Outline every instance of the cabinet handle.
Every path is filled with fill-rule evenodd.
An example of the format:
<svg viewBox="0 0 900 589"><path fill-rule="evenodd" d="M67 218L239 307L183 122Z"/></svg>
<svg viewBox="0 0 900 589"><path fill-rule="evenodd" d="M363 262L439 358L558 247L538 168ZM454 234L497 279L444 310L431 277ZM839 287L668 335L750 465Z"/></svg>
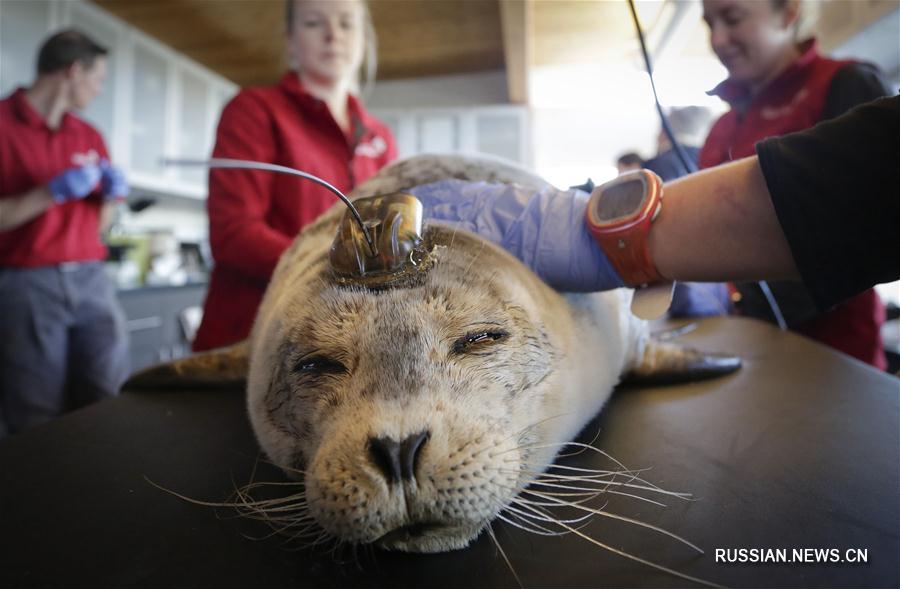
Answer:
<svg viewBox="0 0 900 589"><path fill-rule="evenodd" d="M132 332L162 327L163 321L161 317L155 316L126 320L126 328L128 332Z"/></svg>

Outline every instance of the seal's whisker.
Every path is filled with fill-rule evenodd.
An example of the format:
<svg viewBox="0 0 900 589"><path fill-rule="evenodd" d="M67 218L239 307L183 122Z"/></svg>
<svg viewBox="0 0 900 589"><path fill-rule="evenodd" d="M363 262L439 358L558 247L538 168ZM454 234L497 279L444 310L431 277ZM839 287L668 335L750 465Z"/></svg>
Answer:
<svg viewBox="0 0 900 589"><path fill-rule="evenodd" d="M647 491L675 497L685 500L689 500L692 494L688 493L669 491L656 487L651 487L617 481L583 481L586 483L601 484L605 487L610 486L615 486ZM559 488L575 488L562 485L558 485ZM551 486L548 484L541 484L544 486ZM604 492L608 491L604 488Z"/></svg>
<svg viewBox="0 0 900 589"><path fill-rule="evenodd" d="M548 480L540 479L535 479L530 486L547 487L547 488L560 489L571 491L579 491L586 492L603 493L607 489L599 489L588 487L581 487L570 484L564 484L557 482L552 479Z"/></svg>
<svg viewBox="0 0 900 589"><path fill-rule="evenodd" d="M277 507L273 507L273 505L282 505L284 501L271 500L267 499L261 500L256 500L246 493L239 490L236 493L236 498L230 506L247 513L258 515L265 517L270 513L277 513L282 511L293 512L303 512L307 510L306 501L297 501L290 499L294 503L285 506Z"/></svg>
<svg viewBox="0 0 900 589"><path fill-rule="evenodd" d="M543 486L551 486L553 482L559 488L597 492L597 489L575 487L561 484L567 482L575 482L585 484L593 484L605 487L611 486L626 487L633 489L653 492L671 496L686 500L692 499L692 493L669 491L642 479L628 477L632 480L637 480L644 484L611 480L601 480L600 475L594 476L569 476L522 469L515 470L507 469L491 469L501 473L510 473L530 475L534 477L528 484L539 484ZM616 473L607 476L616 476Z"/></svg>
<svg viewBox="0 0 900 589"><path fill-rule="evenodd" d="M546 491L543 493L556 497L582 497L585 499L581 499L577 502L583 502L591 500L605 493L605 491L595 491L583 492L554 492ZM528 489L523 489L522 493L528 493Z"/></svg>
<svg viewBox="0 0 900 589"><path fill-rule="evenodd" d="M490 524L487 527L488 533L497 549L506 563L520 588L520 589L524 589L524 585L522 583L511 562L504 551L495 535L494 531Z"/></svg>
<svg viewBox="0 0 900 589"><path fill-rule="evenodd" d="M533 471L521 471L509 469L489 469L501 473L523 473L537 475L537 477L528 481L519 488L520 493L532 485L537 485L545 487L553 487L573 491L572 496L583 495L594 495L604 493L624 494L631 495L626 493L613 491L607 488L610 486L625 487L638 490L642 490L672 496L684 500L689 500L693 496L689 493L668 491L654 485L648 486L618 481L604 480L599 480L591 478L583 479L574 478L563 480L552 478L545 478L547 475ZM565 482L581 482L585 484L591 484L600 485L605 488L600 489L588 487L577 487L567 484L561 484Z"/></svg>
<svg viewBox="0 0 900 589"><path fill-rule="evenodd" d="M578 529L562 523L559 525L567 529L576 535L599 547L626 558L678 577L707 586L721 589L725 589L724 586L707 581L675 570L655 563L608 545L582 532Z"/></svg>
<svg viewBox="0 0 900 589"><path fill-rule="evenodd" d="M586 448L583 447L578 450L573 452L568 452L560 453L558 457L570 457L579 455L585 452ZM591 441L584 445L593 448L596 441L599 438L601 431L599 427ZM569 445L574 445L573 443Z"/></svg>
<svg viewBox="0 0 900 589"><path fill-rule="evenodd" d="M502 513L495 516L505 523L529 533L541 536L556 537L568 534L569 532L565 531L559 532L555 532L542 528L539 530L533 529L527 525L516 522L506 517ZM522 520L521 516L515 516ZM509 517L513 517L512 513Z"/></svg>
<svg viewBox="0 0 900 589"><path fill-rule="evenodd" d="M636 475L625 472L613 472L609 474L581 475L566 475L546 472L542 473L531 471L530 474L543 477L549 479L564 481L568 480L584 482L594 482L598 484L608 484L612 482L622 483L614 480L616 476L628 477L628 485L635 480L656 490L662 491L661 488ZM605 477L612 477L612 480L600 480ZM686 495L691 495L688 493L682 493Z"/></svg>
<svg viewBox="0 0 900 589"><path fill-rule="evenodd" d="M515 500L523 504L534 506L554 508L563 507L576 507L586 502L586 500L574 501L556 499L555 498L549 502L542 501L538 499L530 499L519 495ZM608 504L608 499L601 506L593 508L594 509L603 511Z"/></svg>
<svg viewBox="0 0 900 589"><path fill-rule="evenodd" d="M644 497L635 494L618 491L606 490L605 493L609 494L613 494L627 497L635 499L656 505L660 507L667 507L667 505L663 503Z"/></svg>
<svg viewBox="0 0 900 589"><path fill-rule="evenodd" d="M570 507L591 512L601 516L622 521L646 528L668 536L692 548L701 554L705 554L703 550L694 544L676 534L662 528L631 518L592 508L581 505L569 505ZM561 505L566 505L566 502L549 497L537 492L531 492L535 495L553 501L559 501Z"/></svg>
<svg viewBox="0 0 900 589"><path fill-rule="evenodd" d="M518 501L514 500L506 509L513 513L516 513L524 517L546 522L555 523L563 522L566 523L580 523L586 521L595 517L595 514L589 513L581 517L570 519L564 519L549 515L545 517L541 516L530 515L510 506L514 504L519 505Z"/></svg>
<svg viewBox="0 0 900 589"><path fill-rule="evenodd" d="M548 466L548 469L556 469L589 473L595 474L608 473L640 473L652 470L652 467L648 467L632 469L626 469L608 470L580 467L556 463L554 463Z"/></svg>
<svg viewBox="0 0 900 589"><path fill-rule="evenodd" d="M234 507L234 504L230 502L217 502L198 500L184 495L170 489L168 489L156 483L144 475L144 479L150 484L157 488L178 498L193 504L211 507Z"/></svg>
<svg viewBox="0 0 900 589"><path fill-rule="evenodd" d="M514 447L500 452L500 454L512 451L526 448L531 449L541 449L564 448L570 446L580 447L585 450L594 452L600 454L626 471L630 471L634 469L629 469L619 461L604 451L591 445L572 441L566 442L558 442L535 444ZM566 456L566 454L559 454L559 456Z"/></svg>
<svg viewBox="0 0 900 589"><path fill-rule="evenodd" d="M617 474L628 478L628 482L631 483L637 481L658 490L663 490L659 487L637 475L651 469L647 468L642 469L626 470L611 471L611 474L602 474L602 470L592 474L585 474L567 475L560 473L549 473L553 476L558 477L576 477L582 480L591 478L595 479L607 476L612 476L614 481Z"/></svg>
<svg viewBox="0 0 900 589"><path fill-rule="evenodd" d="M553 463L548 467L548 471L556 469L578 472L588 473L592 475L623 474L638 474L652 470L652 468L648 467L636 469L622 470L608 470L592 469L581 467L577 467L555 463Z"/></svg>
<svg viewBox="0 0 900 589"><path fill-rule="evenodd" d="M493 500L493 504L499 509L495 516L514 526L529 532L540 535L554 536L563 535L569 532L555 532L533 521L527 520L524 513L511 507L515 500L509 501L497 497L496 493L489 493ZM507 519L503 514L517 519L520 523L513 522ZM590 514L589 517L594 517ZM536 528L541 531L533 529Z"/></svg>
<svg viewBox="0 0 900 589"><path fill-rule="evenodd" d="M307 503L305 497L301 496L292 495L281 498L269 499L254 499L245 493L242 497L242 505L248 508L257 508L263 510L269 509L290 510L307 509Z"/></svg>
<svg viewBox="0 0 900 589"><path fill-rule="evenodd" d="M308 504L304 494L293 494L282 497L267 499L255 499L243 490L241 496L242 503L248 507L257 507L262 509L270 507L277 508L287 507L293 509L305 508Z"/></svg>
<svg viewBox="0 0 900 589"><path fill-rule="evenodd" d="M510 505L504 505L502 511L497 514L497 518L515 527L536 535L552 537L561 536L570 533L564 530L558 532L550 529L533 520L535 518L530 519L520 511L517 512L510 509ZM516 521L509 519L513 517Z"/></svg>
<svg viewBox="0 0 900 589"><path fill-rule="evenodd" d="M551 512L543 507L532 504L519 503L520 506L533 513L525 516L534 519L538 519L559 525L561 525L565 520L560 519ZM588 514L588 518L580 525L575 528L580 530L590 524L594 517L594 514ZM569 533L565 528L561 533ZM534 523L530 520L527 520L531 523Z"/></svg>
<svg viewBox="0 0 900 589"><path fill-rule="evenodd" d="M622 486L666 494L671 494L685 498L684 496L690 497L690 494L666 491L655 486L635 485L634 483L603 479L591 477L569 477L563 478L544 475L538 477L534 480L541 484L553 482L573 489L578 488L570 485L575 483L585 485L597 485L601 489L594 489L603 492L607 492L611 486Z"/></svg>
<svg viewBox="0 0 900 589"><path fill-rule="evenodd" d="M301 481L270 481L266 482L260 481L262 482L255 482L246 484L241 488L248 490L263 487L277 487L281 486L292 487L305 487L305 483Z"/></svg>

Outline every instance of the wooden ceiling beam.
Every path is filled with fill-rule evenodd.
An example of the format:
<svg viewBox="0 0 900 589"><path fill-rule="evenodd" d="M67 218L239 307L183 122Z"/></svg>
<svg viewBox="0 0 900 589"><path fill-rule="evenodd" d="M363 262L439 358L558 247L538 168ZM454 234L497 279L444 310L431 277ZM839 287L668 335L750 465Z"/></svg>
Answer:
<svg viewBox="0 0 900 589"><path fill-rule="evenodd" d="M509 102L516 104L529 104L529 73L534 61L534 0L500 0L500 18L501 22Z"/></svg>

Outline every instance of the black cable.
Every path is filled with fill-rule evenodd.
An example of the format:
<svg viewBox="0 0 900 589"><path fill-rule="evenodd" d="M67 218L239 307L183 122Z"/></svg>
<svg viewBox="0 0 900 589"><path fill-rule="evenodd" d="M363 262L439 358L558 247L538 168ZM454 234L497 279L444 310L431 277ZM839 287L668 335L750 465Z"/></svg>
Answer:
<svg viewBox="0 0 900 589"><path fill-rule="evenodd" d="M655 103L661 122L663 129L667 136L680 161L688 173L696 172L697 168L687 156L680 144L676 139L663 110L660 103L654 81L652 66L642 30L633 0L627 0L635 26L645 64L646 70L648 74Z"/></svg>
<svg viewBox="0 0 900 589"><path fill-rule="evenodd" d="M197 159L185 158L163 158L162 165L191 166L200 166L210 168L220 168L260 170L296 176L312 181L334 193L349 209L361 230L368 245L372 256L378 256L378 250L369 230L351 200L338 189L326 181L312 174L288 167L275 164L245 160L224 158Z"/></svg>

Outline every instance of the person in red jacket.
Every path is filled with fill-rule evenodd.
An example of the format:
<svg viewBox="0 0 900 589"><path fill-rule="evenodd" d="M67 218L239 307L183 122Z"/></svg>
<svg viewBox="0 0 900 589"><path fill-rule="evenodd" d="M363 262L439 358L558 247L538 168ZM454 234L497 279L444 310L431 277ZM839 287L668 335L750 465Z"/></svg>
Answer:
<svg viewBox="0 0 900 589"><path fill-rule="evenodd" d="M727 101L731 107L713 126L699 156L700 168L707 168L753 155L757 141L810 128L818 122L838 116L857 105L891 94L876 69L868 64L823 58L818 52L815 38L797 42L802 37L803 17L800 0L704 0L704 19L709 26L711 47L730 75L710 93ZM870 289L826 312L819 312L807 288L796 282L770 282L771 291L788 327L880 368L887 367L880 331L885 315L884 307L875 291ZM735 284L738 313L774 322L776 317L757 283Z"/></svg>
<svg viewBox="0 0 900 589"><path fill-rule="evenodd" d="M368 113L353 92L365 60L370 74L374 71L374 32L366 4L361 0L334 2L327 0L294 0L287 3L287 46L293 65L276 86L245 88L222 110L213 156L267 162L295 168L320 176L345 193L396 158L396 144L389 128ZM216 169L210 171L208 204L211 252L215 261L201 324L192 348L197 351L229 345L247 337L260 302L279 257L303 228L336 202L336 197L322 186L294 177L257 171Z"/></svg>

